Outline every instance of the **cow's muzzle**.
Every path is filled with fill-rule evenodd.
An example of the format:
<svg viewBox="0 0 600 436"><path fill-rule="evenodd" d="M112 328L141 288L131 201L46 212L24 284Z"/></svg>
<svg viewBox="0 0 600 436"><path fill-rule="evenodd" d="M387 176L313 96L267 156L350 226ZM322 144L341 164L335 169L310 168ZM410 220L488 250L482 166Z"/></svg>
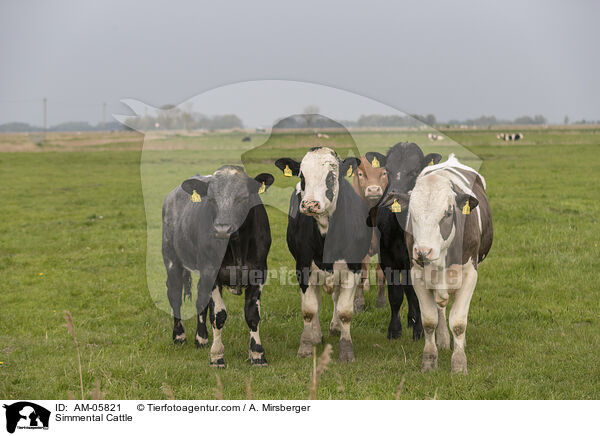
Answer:
<svg viewBox="0 0 600 436"><path fill-rule="evenodd" d="M306 214L318 214L322 212L322 210L320 202L316 201L307 200L303 200L301 203L300 208L300 212Z"/></svg>
<svg viewBox="0 0 600 436"><path fill-rule="evenodd" d="M380 200L383 194L383 190L381 186L375 185L370 185L372 186L368 186L365 190L365 197L368 201L372 202L376 202Z"/></svg>
<svg viewBox="0 0 600 436"><path fill-rule="evenodd" d="M216 238L221 239L226 239L230 237L233 232L233 230L232 225L228 224L215 223L214 225L214 229Z"/></svg>

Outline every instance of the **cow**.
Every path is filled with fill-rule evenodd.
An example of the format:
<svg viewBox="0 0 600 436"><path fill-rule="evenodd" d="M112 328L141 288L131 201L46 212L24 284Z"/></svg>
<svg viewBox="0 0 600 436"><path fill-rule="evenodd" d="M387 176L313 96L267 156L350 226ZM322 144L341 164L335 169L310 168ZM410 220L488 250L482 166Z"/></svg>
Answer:
<svg viewBox="0 0 600 436"><path fill-rule="evenodd" d="M432 141L443 140L443 135L439 135L430 133L428 135L428 139Z"/></svg>
<svg viewBox="0 0 600 436"><path fill-rule="evenodd" d="M197 314L196 347L208 346L208 334L206 326L207 310L210 310L210 320L213 330L213 341L210 352L210 366L225 367L224 348L221 337L227 314L222 294L224 286L239 296L245 288L244 316L250 331L250 342L249 353L251 364L265 367L267 363L259 334L260 308L260 298L267 272L267 257L271 243L269 222L265 208L259 196L275 181L271 174L261 173L252 180L241 167L225 165L209 176L197 176L189 178L167 195L163 204L162 254L167 273L167 295L174 314L173 340L176 344L185 342L186 336L181 320L182 286L190 287L190 272L199 273L196 306Z"/></svg>
<svg viewBox="0 0 600 436"><path fill-rule="evenodd" d="M486 194L486 183L483 177L473 169L461 164L452 153L446 162L426 168L420 175L409 197L405 195L400 201L408 206L406 241L411 258L411 274L413 285L419 301L425 338L425 344L422 359L422 371L426 372L437 368L438 348L450 348L450 338L446 321L446 309L450 294L455 294L449 317L449 324L453 337L454 348L451 360L452 373L467 373L467 361L465 353L467 319L470 303L477 281L479 263L485 259L491 247L493 237L492 214Z"/></svg>
<svg viewBox="0 0 600 436"><path fill-rule="evenodd" d="M522 133L501 133L496 136L496 137L505 141L518 141L524 138Z"/></svg>
<svg viewBox="0 0 600 436"><path fill-rule="evenodd" d="M422 328L418 300L409 278L410 260L406 245L404 232L406 219L406 208L398 209L398 203L393 201L401 194L406 194L412 189L419 174L426 166L437 164L441 159L441 155L437 153L432 153L425 155L417 144L402 142L390 148L382 162L388 174L389 184L378 209L376 224L380 234L380 248L379 261L388 281L388 299L390 304L391 316L387 335L388 339L395 339L401 336L402 328L399 316L399 311L405 294L408 301L407 325L412 327L412 338L417 341L422 335Z"/></svg>
<svg viewBox="0 0 600 436"><path fill-rule="evenodd" d="M363 199L370 209L370 218L373 223L376 223L377 206L388 184L388 180L387 171L381 162L385 162L385 156L380 153L374 152L369 152L365 156L361 157L360 164L357 169L353 174L353 187L355 192ZM371 257L378 253L379 249L379 235L374 226L373 228L370 249L363 261L361 283L357 288L354 306L355 312L362 312L365 307L364 292L369 291L369 268ZM378 289L377 307L381 308L385 306L385 278L381 265L377 262L376 274Z"/></svg>
<svg viewBox="0 0 600 436"><path fill-rule="evenodd" d="M249 142L251 141L251 137L250 136L247 136L243 137L241 141L244 142Z"/></svg>
<svg viewBox="0 0 600 436"><path fill-rule="evenodd" d="M334 150L326 147L314 147L309 150L300 162L290 158L280 158L274 164L288 176L297 176L301 178L291 196L287 232L288 247L295 260L297 277L301 291L304 326L298 351L300 357L312 355L314 345L321 342L322 336L319 320L320 288L332 295L334 304L333 317L330 326L330 334L339 336L339 361L350 362L355 360L350 330L350 324L353 317L353 305L356 288L360 280L362 262L370 246L372 231L367 225L369 211L367 205L355 192L345 177L350 167L354 172L361 161L356 157L348 157L342 161Z"/></svg>

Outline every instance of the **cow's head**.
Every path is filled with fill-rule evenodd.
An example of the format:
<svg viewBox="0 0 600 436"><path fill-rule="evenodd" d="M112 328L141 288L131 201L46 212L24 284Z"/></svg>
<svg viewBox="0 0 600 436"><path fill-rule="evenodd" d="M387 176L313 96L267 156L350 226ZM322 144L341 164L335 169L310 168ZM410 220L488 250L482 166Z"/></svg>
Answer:
<svg viewBox="0 0 600 436"><path fill-rule="evenodd" d="M399 143L392 147L387 153L385 166L388 174L388 188L384 199L381 205L386 206L391 205L395 199L399 199L400 196L409 192L414 186L417 178L420 173L426 166L439 163L441 159L441 155L437 153L431 153L425 156L417 144L413 143Z"/></svg>
<svg viewBox="0 0 600 436"><path fill-rule="evenodd" d="M374 152L369 152L360 159L360 164L355 172L353 181L355 189L358 191L360 196L364 198L370 207L375 206L381 198L388 185L388 174L385 167L386 157L380 153Z"/></svg>
<svg viewBox="0 0 600 436"><path fill-rule="evenodd" d="M436 174L432 173L419 178L410 195L409 209L410 219L408 230L412 235L413 239L412 258L422 265L429 264L439 267L444 267L444 260L446 251L453 242L458 232L462 234L464 223L463 213L469 213L478 206L478 200L469 194L461 191L446 178ZM406 202L407 196L402 198Z"/></svg>
<svg viewBox="0 0 600 436"><path fill-rule="evenodd" d="M360 162L359 158L349 157L342 162L335 151L326 147L314 147L306 154L300 163L290 158L279 158L274 164L286 174L289 170L292 175L299 176L300 180L297 187L300 198L299 212L312 216L331 216L335 210L338 196L340 179L344 177L350 167L355 171Z"/></svg>
<svg viewBox="0 0 600 436"><path fill-rule="evenodd" d="M240 228L246 218L250 208L260 203L257 192L265 190L273 183L274 179L272 175L267 173L261 173L253 179L248 176L241 167L227 165L220 168L211 176L205 177L195 177L188 179L182 183L182 189L192 196L195 192L201 197L201 201L207 203L214 211L213 230L217 238L228 238Z"/></svg>

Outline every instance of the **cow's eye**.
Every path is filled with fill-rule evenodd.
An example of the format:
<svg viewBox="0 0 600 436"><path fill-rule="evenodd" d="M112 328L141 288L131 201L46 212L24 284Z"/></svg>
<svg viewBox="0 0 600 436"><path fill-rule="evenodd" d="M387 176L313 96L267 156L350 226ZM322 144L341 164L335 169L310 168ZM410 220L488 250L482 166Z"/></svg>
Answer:
<svg viewBox="0 0 600 436"><path fill-rule="evenodd" d="M363 173L359 171L358 174L359 177L363 177Z"/></svg>
<svg viewBox="0 0 600 436"><path fill-rule="evenodd" d="M383 171L381 175L381 177L383 177L387 176L387 171Z"/></svg>

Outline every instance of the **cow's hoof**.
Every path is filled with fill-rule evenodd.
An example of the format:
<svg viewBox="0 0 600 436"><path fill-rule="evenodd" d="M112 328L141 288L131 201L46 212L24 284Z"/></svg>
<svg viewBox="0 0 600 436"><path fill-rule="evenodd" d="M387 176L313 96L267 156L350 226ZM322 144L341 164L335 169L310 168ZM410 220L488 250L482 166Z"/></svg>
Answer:
<svg viewBox="0 0 600 436"><path fill-rule="evenodd" d="M209 343L208 338L203 338L197 335L196 334L195 341L196 348L203 348L207 347Z"/></svg>
<svg viewBox="0 0 600 436"><path fill-rule="evenodd" d="M339 358L340 362L354 362L355 359L353 351L353 345L351 341L346 339L341 339L339 345Z"/></svg>
<svg viewBox="0 0 600 436"><path fill-rule="evenodd" d="M380 309L386 307L386 303L387 303L385 296L386 295L379 295L376 303L376 307Z"/></svg>
<svg viewBox="0 0 600 436"><path fill-rule="evenodd" d="M354 302L354 312L357 313L363 312L365 309L365 302L364 298L359 298L361 299L356 299Z"/></svg>
<svg viewBox="0 0 600 436"><path fill-rule="evenodd" d="M311 343L307 343L301 342L300 346L298 350L298 356L302 358L306 357L314 355L313 354L313 344Z"/></svg>
<svg viewBox="0 0 600 436"><path fill-rule="evenodd" d="M212 360L210 361L210 365L211 367L220 368L225 368L226 366L224 358L218 358L220 359Z"/></svg>
<svg viewBox="0 0 600 436"><path fill-rule="evenodd" d="M444 334L446 335L440 334L438 336L436 342L438 349L450 349L450 337L448 333Z"/></svg>
<svg viewBox="0 0 600 436"><path fill-rule="evenodd" d="M414 341L416 341L420 340L423 335L423 330L421 326L413 326L412 331L412 337Z"/></svg>
<svg viewBox="0 0 600 436"><path fill-rule="evenodd" d="M393 330L389 329L388 328L388 333L387 338L390 340L396 339L400 338L402 334L402 330L400 329Z"/></svg>
<svg viewBox="0 0 600 436"><path fill-rule="evenodd" d="M451 362L451 370L453 374L467 374L467 360L464 351L460 350L456 350L452 355Z"/></svg>
<svg viewBox="0 0 600 436"><path fill-rule="evenodd" d="M423 356L421 369L422 373L425 373L437 369L437 361L438 357L437 354L431 353L424 353Z"/></svg>
<svg viewBox="0 0 600 436"><path fill-rule="evenodd" d="M256 359L251 358L251 365L253 366L264 367L268 366L267 361L264 355L259 358L254 358Z"/></svg>
<svg viewBox="0 0 600 436"><path fill-rule="evenodd" d="M173 334L173 340L174 344L179 345L185 343L186 339L186 337L185 332L183 332L179 334Z"/></svg>

